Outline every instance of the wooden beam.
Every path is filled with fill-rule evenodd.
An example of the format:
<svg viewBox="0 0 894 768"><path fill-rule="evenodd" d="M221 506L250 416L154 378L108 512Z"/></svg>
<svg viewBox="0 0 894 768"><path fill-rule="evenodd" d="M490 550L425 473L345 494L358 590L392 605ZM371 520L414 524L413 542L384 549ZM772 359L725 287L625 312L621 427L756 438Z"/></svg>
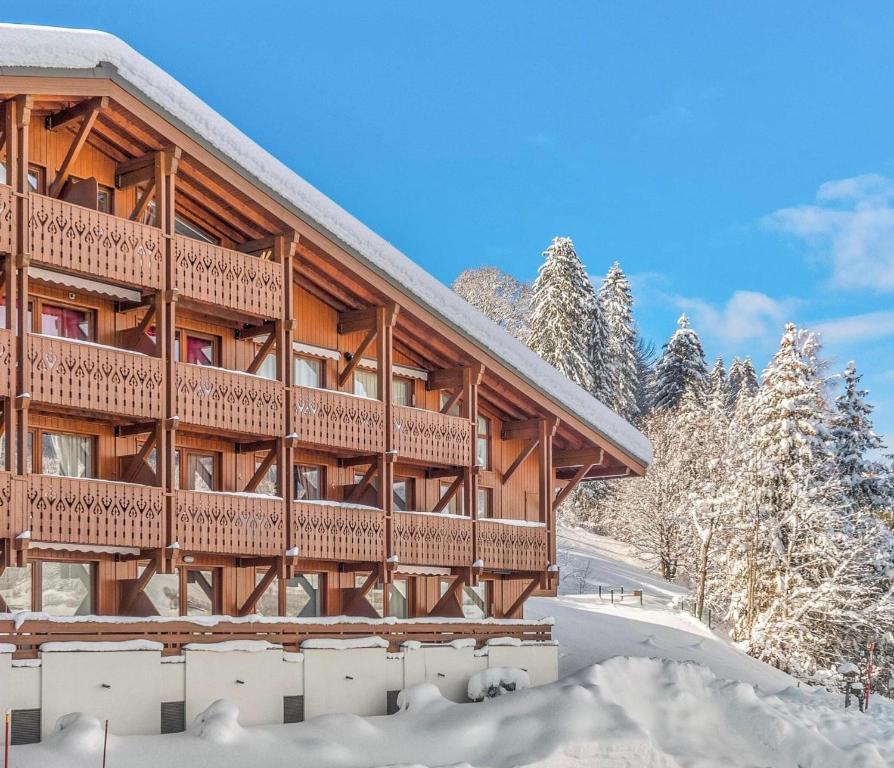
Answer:
<svg viewBox="0 0 894 768"><path fill-rule="evenodd" d="M590 470L593 465L581 465L565 486L559 491L554 500L553 505L553 510L555 511Z"/></svg>
<svg viewBox="0 0 894 768"><path fill-rule="evenodd" d="M361 587L356 588L347 604L343 606L343 612L347 614L356 604L366 596L380 579L380 567L375 567L371 572Z"/></svg>
<svg viewBox="0 0 894 768"><path fill-rule="evenodd" d="M115 429L115 437L125 437L139 435L153 431L156 425L154 421L149 422L143 422L126 425L116 426Z"/></svg>
<svg viewBox="0 0 894 768"><path fill-rule="evenodd" d="M244 493L254 493L268 471L276 461L278 456L277 446L274 446L261 463L255 470L253 475L244 488Z"/></svg>
<svg viewBox="0 0 894 768"><path fill-rule="evenodd" d="M237 615L241 617L249 615L253 613L258 602L278 574L278 563L274 562L269 568L260 581L256 585L251 593L243 604L238 610Z"/></svg>
<svg viewBox="0 0 894 768"><path fill-rule="evenodd" d="M147 462L147 458L157 442L157 433L153 430L148 438L144 441L130 466L128 470L122 478L122 482L132 482L136 477L138 471L141 465L148 466ZM156 468L159 465L156 459Z"/></svg>
<svg viewBox="0 0 894 768"><path fill-rule="evenodd" d="M154 175L146 184L141 192L131 213L129 219L133 221L141 221L151 200L154 197L155 185Z"/></svg>
<svg viewBox="0 0 894 768"><path fill-rule="evenodd" d="M577 467L584 464L593 465L600 465L604 462L605 454L604 450L599 448L592 449L572 450L558 450L553 452L553 466L558 468L567 467Z"/></svg>
<svg viewBox="0 0 894 768"><path fill-rule="evenodd" d="M95 123L101 107L97 106L86 113L82 122L48 191L49 197L57 198L69 176L71 167L77 159L86 142L87 138Z"/></svg>
<svg viewBox="0 0 894 768"><path fill-rule="evenodd" d="M435 512L442 512L447 506L455 494L462 488L464 480L464 476L461 474L453 481L444 494L435 505L432 511Z"/></svg>
<svg viewBox="0 0 894 768"><path fill-rule="evenodd" d="M158 571L158 558L153 558L148 563L122 606L119 607L119 614L125 614L127 610L131 607L139 594L145 590L152 578Z"/></svg>
<svg viewBox="0 0 894 768"><path fill-rule="evenodd" d="M461 387L455 390L448 398L440 409L440 413L447 414L461 398L463 394L463 388Z"/></svg>
<svg viewBox="0 0 894 768"><path fill-rule="evenodd" d="M260 345L254 358L248 367L246 372L250 374L255 374L264 362L267 356L276 345L277 337L275 333L270 333L266 340Z"/></svg>
<svg viewBox="0 0 894 768"><path fill-rule="evenodd" d="M264 335L271 335L275 333L276 325L276 321L266 321L262 323L254 325L248 325L235 331L235 337L238 339L252 339Z"/></svg>
<svg viewBox="0 0 894 768"><path fill-rule="evenodd" d="M522 608L524 603L539 586L541 581L540 577L533 578L512 605L508 609L503 612L503 618L512 618L515 613Z"/></svg>
<svg viewBox="0 0 894 768"><path fill-rule="evenodd" d="M165 175L176 175L181 155L181 151L179 147L168 146L163 149L145 154L117 164L115 176L116 188L123 189L145 182L155 179L156 155L161 159L161 168Z"/></svg>
<svg viewBox="0 0 894 768"><path fill-rule="evenodd" d="M364 338L359 345L356 351L350 358L347 366L343 369L339 375L338 380L339 387L343 386L354 370L360 362L364 353L377 335L377 329L374 327L369 330Z"/></svg>
<svg viewBox="0 0 894 768"><path fill-rule="evenodd" d="M341 457L337 459L338 466L342 468L346 467L350 467L373 464L378 460L378 454L367 454L365 455L361 455L349 457Z"/></svg>
<svg viewBox="0 0 894 768"><path fill-rule="evenodd" d="M269 236L247 241L236 245L235 250L245 253L256 253L260 251L264 251L273 250L274 246L274 236Z"/></svg>
<svg viewBox="0 0 894 768"><path fill-rule="evenodd" d="M45 125L46 129L52 131L62 127L80 118L107 108L109 104L109 100L107 96L100 96L84 100L75 105L45 117Z"/></svg>
<svg viewBox="0 0 894 768"><path fill-rule="evenodd" d="M377 471L378 465L374 462L367 470L360 482L355 485L351 490L346 500L346 501L351 502L359 498L371 483L373 478Z"/></svg>
<svg viewBox="0 0 894 768"><path fill-rule="evenodd" d="M522 464L536 449L540 443L539 439L529 440L511 465L502 475L501 480L501 484L505 485L508 481Z"/></svg>
<svg viewBox="0 0 894 768"><path fill-rule="evenodd" d="M526 438L534 439L539 438L543 420L539 418L514 421L503 421L501 425L501 438L505 440L513 439Z"/></svg>
<svg viewBox="0 0 894 768"><path fill-rule="evenodd" d="M429 468L425 470L425 475L426 479L437 479L450 477L452 478L462 474L463 470L461 467L445 467L443 468Z"/></svg>
<svg viewBox="0 0 894 768"><path fill-rule="evenodd" d="M429 616L439 616L451 602L461 605L459 598L459 594L467 579L467 574L463 572L456 576L447 588L445 592L428 613Z"/></svg>
<svg viewBox="0 0 894 768"><path fill-rule="evenodd" d="M235 453L240 454L245 454L269 450L276 447L276 438L269 438L267 439L238 443L235 444Z"/></svg>

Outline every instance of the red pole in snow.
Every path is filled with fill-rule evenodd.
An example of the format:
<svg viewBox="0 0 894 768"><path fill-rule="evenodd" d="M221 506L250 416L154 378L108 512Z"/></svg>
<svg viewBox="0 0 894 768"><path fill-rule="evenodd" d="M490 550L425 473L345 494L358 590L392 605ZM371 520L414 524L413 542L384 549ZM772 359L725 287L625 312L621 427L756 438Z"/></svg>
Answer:
<svg viewBox="0 0 894 768"><path fill-rule="evenodd" d="M105 721L104 734L103 753L102 764L102 768L106 768L107 745L108 739L108 730L109 722L107 718Z"/></svg>
<svg viewBox="0 0 894 768"><path fill-rule="evenodd" d="M873 662L873 655L875 646L875 642L870 642L867 646L868 655L867 666L867 677L865 689L865 702L864 711L868 711L870 698Z"/></svg>
<svg viewBox="0 0 894 768"><path fill-rule="evenodd" d="M7 711L4 716L5 726L4 724L5 736L4 761L4 768L9 768L10 747L11 729L11 715L9 711Z"/></svg>

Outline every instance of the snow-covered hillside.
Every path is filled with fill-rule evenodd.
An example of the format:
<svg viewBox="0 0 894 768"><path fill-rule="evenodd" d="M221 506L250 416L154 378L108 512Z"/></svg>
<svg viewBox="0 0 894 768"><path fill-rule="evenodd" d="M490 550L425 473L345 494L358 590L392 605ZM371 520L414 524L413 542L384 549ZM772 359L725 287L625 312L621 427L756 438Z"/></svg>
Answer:
<svg viewBox="0 0 894 768"><path fill-rule="evenodd" d="M415 686L402 694L403 711L391 716L366 718L334 714L296 725L241 728L235 706L218 701L182 735L109 738L109 765L119 768L148 768L163 764L221 768L372 768L376 766L468 766L502 768L526 765L541 768L644 768L768 766L775 768L883 768L894 764L894 706L877 699L868 715L842 711L842 697L799 685L792 678L752 659L690 617L668 605L686 591L655 578L616 541L565 530L559 543L568 550L564 591L577 591L582 580L570 577L579 564L589 562L589 588L625 586L625 600L612 606L610 598L586 593L529 601L528 615L555 615L564 678L557 683L522 691L478 704L455 704L443 699L432 685ZM73 716L45 743L12 750L15 768L76 768L99 765L103 732L95 718ZM644 606L629 598L629 590L644 588Z"/></svg>

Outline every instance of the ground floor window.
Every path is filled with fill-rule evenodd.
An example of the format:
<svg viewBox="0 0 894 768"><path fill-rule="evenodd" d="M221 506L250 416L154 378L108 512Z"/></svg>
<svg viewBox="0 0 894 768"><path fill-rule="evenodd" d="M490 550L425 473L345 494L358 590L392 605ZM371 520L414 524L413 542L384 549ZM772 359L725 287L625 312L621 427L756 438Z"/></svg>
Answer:
<svg viewBox="0 0 894 768"><path fill-rule="evenodd" d="M401 619L410 618L410 604L411 584L409 579L399 579L395 578L389 586L389 616Z"/></svg>
<svg viewBox="0 0 894 768"><path fill-rule="evenodd" d="M95 576L93 563L73 561L45 561L35 560L24 567L8 567L0 575L0 612L41 611L54 616L72 616L94 614Z"/></svg>
<svg viewBox="0 0 894 768"><path fill-rule="evenodd" d="M182 568L172 574L155 573L145 588L144 593L160 616L190 616L213 615L216 611L219 601L217 596L219 580L218 569ZM139 569L140 575L145 567Z"/></svg>
<svg viewBox="0 0 894 768"><path fill-rule="evenodd" d="M365 599L370 605L377 616L381 618L384 614L384 589L381 582L377 582L365 595ZM369 574L355 574L355 587L359 588L363 586L367 580Z"/></svg>
<svg viewBox="0 0 894 768"><path fill-rule="evenodd" d="M315 617L322 615L321 592L321 578L318 573L296 574L293 578L283 580L279 579L274 580L258 601L254 612L263 616ZM256 585L264 578L267 569L261 568L256 570Z"/></svg>
<svg viewBox="0 0 894 768"><path fill-rule="evenodd" d="M468 619L481 619L486 618L488 610L487 591L488 583L483 581L477 586L464 586L461 593L461 605L464 617ZM453 581L447 580L441 580L440 593L442 597L449 589Z"/></svg>

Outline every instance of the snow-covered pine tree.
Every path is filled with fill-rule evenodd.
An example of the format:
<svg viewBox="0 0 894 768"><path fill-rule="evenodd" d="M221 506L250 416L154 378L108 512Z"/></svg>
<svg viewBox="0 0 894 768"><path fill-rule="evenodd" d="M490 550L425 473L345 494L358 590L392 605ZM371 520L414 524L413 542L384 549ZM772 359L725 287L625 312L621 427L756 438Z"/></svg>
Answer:
<svg viewBox="0 0 894 768"><path fill-rule="evenodd" d="M528 319L531 291L531 285L518 280L513 276L491 266L463 270L451 285L454 291L488 317L521 341L525 341L529 332Z"/></svg>
<svg viewBox="0 0 894 768"><path fill-rule="evenodd" d="M661 356L656 364L652 379L652 408L657 410L673 408L678 404L687 386L691 386L700 398L704 393L708 376L703 349L698 335L689 325L688 319L684 313L678 320L678 328L664 347Z"/></svg>
<svg viewBox="0 0 894 768"><path fill-rule="evenodd" d="M894 501L891 495L890 477L885 466L871 456L871 452L885 448L880 437L874 433L871 415L874 407L866 402L868 391L860 387L861 376L857 372L855 363L851 360L843 375L844 392L836 398L832 430L835 458L841 478L850 501L858 507L869 509L880 515L889 514Z"/></svg>
<svg viewBox="0 0 894 768"><path fill-rule="evenodd" d="M605 328L605 357L608 399L605 403L627 420L635 420L639 414L637 399L639 376L637 354L637 334L632 312L633 300L629 282L618 262L614 262L602 282L598 294L598 300Z"/></svg>
<svg viewBox="0 0 894 768"><path fill-rule="evenodd" d="M529 347L571 380L588 390L592 389L593 381L590 339L594 314L595 295L585 268L575 251L572 240L567 237L556 237L543 255L544 259L532 288L530 322Z"/></svg>
<svg viewBox="0 0 894 768"><path fill-rule="evenodd" d="M709 402L716 401L720 402L725 406L729 391L728 380L723 358L719 355L715 361L714 365L709 374L708 385Z"/></svg>
<svg viewBox="0 0 894 768"><path fill-rule="evenodd" d="M608 406L613 408L614 392L614 384L608 346L608 330L602 308L594 293L594 299L590 321L589 343L590 347L590 363L592 379L590 390L595 397Z"/></svg>
<svg viewBox="0 0 894 768"><path fill-rule="evenodd" d="M739 391L745 390L750 394L756 394L759 388L758 378L754 367L750 357L748 356L741 361L741 375Z"/></svg>
<svg viewBox="0 0 894 768"><path fill-rule="evenodd" d="M637 373L636 404L639 418L643 417L649 409L651 404L651 394L650 390L654 369L656 354L654 342L645 339L637 332L635 348Z"/></svg>
<svg viewBox="0 0 894 768"><path fill-rule="evenodd" d="M742 381L742 376L741 361L737 355L731 362L727 379L727 386L728 396L726 405L727 409L731 414L734 409Z"/></svg>

